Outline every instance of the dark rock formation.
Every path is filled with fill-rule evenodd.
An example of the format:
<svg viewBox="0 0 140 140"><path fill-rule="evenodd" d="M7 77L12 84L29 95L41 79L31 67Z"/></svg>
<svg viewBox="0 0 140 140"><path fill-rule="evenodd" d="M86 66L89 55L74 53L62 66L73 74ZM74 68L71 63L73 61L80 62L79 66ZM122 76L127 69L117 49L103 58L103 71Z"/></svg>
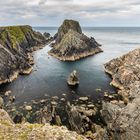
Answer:
<svg viewBox="0 0 140 140"><path fill-rule="evenodd" d="M69 20L65 20L61 26L58 30L58 32L55 36L56 40L52 49L53 50L50 50L49 54L61 60L66 61L73 61L98 53L103 51L98 47L100 46L95 40L93 37L89 38L87 36L83 34L80 26L78 22L77 21Z"/></svg>
<svg viewBox="0 0 140 140"><path fill-rule="evenodd" d="M69 76L67 81L68 85L73 86L75 86L79 84L79 82L77 72L75 69Z"/></svg>
<svg viewBox="0 0 140 140"><path fill-rule="evenodd" d="M13 81L13 80L17 78L18 74L28 74L31 72L32 68L30 64L30 59L31 57L29 53L30 52L37 49L43 45L45 45L46 41L45 37L40 33L33 31L31 27L29 26L11 26L7 27L0 27L0 84Z"/></svg>
<svg viewBox="0 0 140 140"><path fill-rule="evenodd" d="M50 33L46 33L46 31L43 35L48 39L51 37Z"/></svg>
<svg viewBox="0 0 140 140"><path fill-rule="evenodd" d="M105 65L105 71L110 74L113 78L113 81L110 83L119 89L118 95L119 94L123 97L124 103L120 102L114 104L110 102L106 103L103 103L102 115L104 118L107 125L105 138L108 139L110 137L116 140L139 140L140 136L140 85L140 48L139 48L119 58L111 60L111 61L106 64Z"/></svg>

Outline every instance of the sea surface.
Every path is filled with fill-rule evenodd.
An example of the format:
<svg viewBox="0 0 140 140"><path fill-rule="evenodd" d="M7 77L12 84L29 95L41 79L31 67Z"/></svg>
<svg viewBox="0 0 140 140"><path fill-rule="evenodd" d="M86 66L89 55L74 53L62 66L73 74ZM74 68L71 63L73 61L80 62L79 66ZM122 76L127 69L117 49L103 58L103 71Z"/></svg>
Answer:
<svg viewBox="0 0 140 140"><path fill-rule="evenodd" d="M2 85L0 87L0 91L3 92L7 90L11 90L12 94L16 96L15 104L23 104L23 102L30 102L30 100L43 99L45 95L54 96L60 96L64 93L67 94L68 98L70 101L77 97L83 96L87 96L91 97L94 101L101 100L103 95L102 93L106 91L112 93L116 92L114 87L110 86L111 78L108 74L105 73L103 65L107 62L112 59L120 56L136 48L140 47L140 28L130 27L83 27L83 31L88 37L93 36L96 40L98 42L103 45L101 47L104 52L80 60L75 62L62 62L51 56L49 56L47 52L51 49L48 44L42 49L34 52L35 63L33 72L27 76L19 76L18 79L11 83ZM74 89L72 89L68 86L66 81L68 76L73 70L77 70L80 78L80 83L78 87ZM57 27L34 27L35 31L40 31L41 33L48 32L53 36L57 31ZM100 93L95 90L99 89L103 90Z"/></svg>

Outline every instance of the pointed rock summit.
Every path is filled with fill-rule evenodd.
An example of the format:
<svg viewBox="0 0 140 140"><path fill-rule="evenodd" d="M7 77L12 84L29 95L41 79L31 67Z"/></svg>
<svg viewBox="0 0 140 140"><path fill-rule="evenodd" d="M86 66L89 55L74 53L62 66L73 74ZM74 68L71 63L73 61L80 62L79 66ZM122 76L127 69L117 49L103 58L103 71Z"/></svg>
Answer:
<svg viewBox="0 0 140 140"><path fill-rule="evenodd" d="M82 31L81 26L80 28L79 22L72 20L65 20L61 26L59 27L58 32L55 36L55 42L52 49L49 52L49 54L59 59L59 60L66 61L74 61L88 56L93 55L97 53L102 52L101 48L99 48L100 44L97 43L93 37L90 38L83 34Z"/></svg>

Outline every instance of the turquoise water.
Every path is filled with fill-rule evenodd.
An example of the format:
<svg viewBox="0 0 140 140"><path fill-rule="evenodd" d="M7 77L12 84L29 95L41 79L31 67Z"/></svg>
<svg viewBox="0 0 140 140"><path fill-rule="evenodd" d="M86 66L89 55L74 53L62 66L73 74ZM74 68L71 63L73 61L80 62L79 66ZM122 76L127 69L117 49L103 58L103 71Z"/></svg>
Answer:
<svg viewBox="0 0 140 140"><path fill-rule="evenodd" d="M97 88L101 88L102 92L107 91L114 93L115 89L109 84L111 79L104 71L103 64L116 57L118 57L136 48L140 47L140 28L101 28L83 28L84 33L89 36L93 36L102 46L101 46L104 52L75 62L63 62L56 59L48 55L47 52L51 49L48 45L41 50L36 51L34 54L35 61L34 70L29 76L19 76L19 78L13 82L9 84L3 85L1 87L1 91L11 90L16 97L16 104L21 104L26 101L29 101L35 99L43 99L46 93L50 96L61 96L61 94L65 93L68 95L68 99L71 101L73 98L81 96L88 96L95 100L101 100L103 94L99 94L96 90ZM67 86L66 80L70 72L75 69L78 71L80 79L80 84L76 89L72 89ZM53 35L57 32L57 28L49 27L34 27L35 30L42 32L48 32Z"/></svg>

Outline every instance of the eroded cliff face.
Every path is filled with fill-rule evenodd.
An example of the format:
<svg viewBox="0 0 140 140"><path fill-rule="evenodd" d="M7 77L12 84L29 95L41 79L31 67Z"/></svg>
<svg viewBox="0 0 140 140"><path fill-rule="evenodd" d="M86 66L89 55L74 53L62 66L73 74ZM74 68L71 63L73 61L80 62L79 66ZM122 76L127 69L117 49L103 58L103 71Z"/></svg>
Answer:
<svg viewBox="0 0 140 140"><path fill-rule="evenodd" d="M83 34L80 26L78 22L77 21L69 20L65 20L61 26L58 30L58 32L55 38L56 38L56 41L53 47L49 53L51 55L59 59L59 60L66 61L74 61L97 53L102 52L101 48L99 48L100 45L96 42L94 38L89 38L85 35Z"/></svg>
<svg viewBox="0 0 140 140"><path fill-rule="evenodd" d="M113 85L119 89L118 94L120 94L121 95L123 99L125 104L121 102L116 102L116 104L113 104L109 102L107 103L103 103L102 116L104 117L106 124L107 122L106 134L105 139L113 138L116 140L139 140L140 136L140 85L140 48L137 49L119 58L111 60L111 61L106 64L105 65L105 71L111 75L113 79L111 83Z"/></svg>
<svg viewBox="0 0 140 140"><path fill-rule="evenodd" d="M31 57L29 53L35 50L43 45L45 45L47 41L45 37L40 33L33 31L31 27L29 26L11 26L7 27L0 27L0 84L13 81L13 80L17 78L18 74L29 74L32 70L32 68L30 64Z"/></svg>

